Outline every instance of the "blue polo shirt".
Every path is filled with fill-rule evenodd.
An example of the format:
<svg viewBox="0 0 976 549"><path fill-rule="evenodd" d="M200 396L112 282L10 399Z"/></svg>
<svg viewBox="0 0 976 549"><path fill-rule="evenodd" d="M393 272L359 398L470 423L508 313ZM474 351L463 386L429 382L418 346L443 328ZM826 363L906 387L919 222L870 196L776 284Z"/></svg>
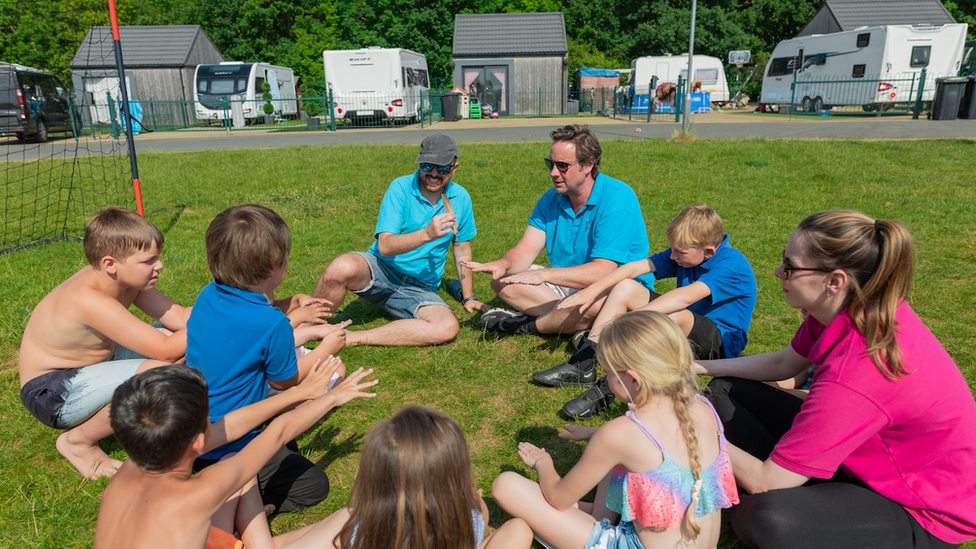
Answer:
<svg viewBox="0 0 976 549"><path fill-rule="evenodd" d="M380 233L405 234L427 227L435 216L445 213L443 199L439 196L436 204L432 204L420 193L418 177L419 170L413 174L397 178L390 185L382 201L374 234L375 239ZM383 257L378 250L378 240L370 247L369 252L400 274L410 276L424 283L434 291L440 286L447 254L453 237L453 232L406 253L394 256ZM446 194L457 217L458 242L467 242L477 235L471 199L466 189L450 181L442 194Z"/></svg>
<svg viewBox="0 0 976 549"><path fill-rule="evenodd" d="M671 248L655 254L650 258L655 268L658 279L677 278L676 286L680 288L698 281L705 283L709 288L711 295L691 305L688 309L712 320L720 330L726 354L729 358L739 356L747 342L747 336L757 299L757 284L753 269L744 255L729 244L729 235L725 234L722 242L714 255L696 267L684 268L671 259Z"/></svg>
<svg viewBox="0 0 976 549"><path fill-rule="evenodd" d="M588 263L597 258L609 260L621 264L646 258L650 252L646 227L639 202L633 190L625 183L600 173L597 177L588 200L578 213L574 212L568 197L551 188L539 200L529 219L529 225L546 232L546 251L550 264L554 267L571 267ZM654 274L647 274L636 279L648 288L653 290Z"/></svg>
<svg viewBox="0 0 976 549"><path fill-rule="evenodd" d="M281 381L291 378L298 372L293 329L284 313L272 305L264 295L211 281L199 294L187 323L187 364L203 373L207 381L211 421L215 422L230 412L266 398L268 380ZM256 430L201 456L206 459L219 459L227 453L239 451L255 436Z"/></svg>

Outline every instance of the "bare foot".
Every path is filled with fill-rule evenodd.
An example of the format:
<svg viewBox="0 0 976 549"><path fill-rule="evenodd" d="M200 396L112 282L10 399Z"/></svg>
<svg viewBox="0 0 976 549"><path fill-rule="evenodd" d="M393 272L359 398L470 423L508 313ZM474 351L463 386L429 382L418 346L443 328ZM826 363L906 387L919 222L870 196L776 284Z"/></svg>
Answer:
<svg viewBox="0 0 976 549"><path fill-rule="evenodd" d="M101 477L112 477L123 462L113 459L109 456L96 444L92 446L74 443L69 440L70 431L62 433L56 440L56 449L87 479L94 480Z"/></svg>

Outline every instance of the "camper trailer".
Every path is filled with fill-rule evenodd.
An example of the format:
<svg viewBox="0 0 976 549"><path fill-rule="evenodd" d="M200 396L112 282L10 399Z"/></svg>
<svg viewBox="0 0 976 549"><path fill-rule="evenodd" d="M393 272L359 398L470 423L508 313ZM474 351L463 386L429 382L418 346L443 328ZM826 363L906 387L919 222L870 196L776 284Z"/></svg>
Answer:
<svg viewBox="0 0 976 549"><path fill-rule="evenodd" d="M632 108L634 113L647 112L649 84L654 76L658 85L670 82L677 85L679 74L687 86L688 78L688 54L680 55L648 56L632 60L629 84L633 86ZM729 89L723 65L720 59L704 55L695 55L693 62L694 78L702 81L701 92L710 92L710 102L726 102L729 98ZM651 90L651 101L655 90Z"/></svg>
<svg viewBox="0 0 976 549"><path fill-rule="evenodd" d="M224 62L217 65L198 65L194 78L194 97L196 118L206 120L223 120L232 118L235 111L239 105L243 111L243 117L247 122L264 117L263 83L267 82L271 86L272 103L276 117L295 117L298 112L294 74L292 69L263 63Z"/></svg>
<svg viewBox="0 0 976 549"><path fill-rule="evenodd" d="M922 101L933 101L936 89L936 76L954 76L960 68L967 29L967 24L948 24L939 26L892 25L862 28L829 34L805 36L780 42L775 48L766 67L760 102L768 104L797 104L806 112L817 112L836 106L860 105L866 111L888 110L896 103L906 103L917 98L921 70L927 69ZM795 81L795 93L791 88Z"/></svg>
<svg viewBox="0 0 976 549"><path fill-rule="evenodd" d="M412 122L418 119L429 106L429 83L426 59L424 55L405 49L370 47L365 49L323 51L323 59L326 84L332 94L335 116L339 119L385 121L403 120Z"/></svg>

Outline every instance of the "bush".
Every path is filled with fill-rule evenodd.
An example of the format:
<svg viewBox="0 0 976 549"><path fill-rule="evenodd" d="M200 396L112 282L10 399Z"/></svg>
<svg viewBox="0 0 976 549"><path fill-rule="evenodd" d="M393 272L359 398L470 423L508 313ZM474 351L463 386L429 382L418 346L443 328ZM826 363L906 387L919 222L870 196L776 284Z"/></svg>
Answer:
<svg viewBox="0 0 976 549"><path fill-rule="evenodd" d="M269 102L274 98L270 92L271 87L269 83L263 82L261 87L263 91L262 98L266 102L263 107L263 111L267 116L273 113L275 109L273 105Z"/></svg>
<svg viewBox="0 0 976 549"><path fill-rule="evenodd" d="M265 103L263 107L263 110L266 115L270 115L275 111L274 106L270 103Z"/></svg>

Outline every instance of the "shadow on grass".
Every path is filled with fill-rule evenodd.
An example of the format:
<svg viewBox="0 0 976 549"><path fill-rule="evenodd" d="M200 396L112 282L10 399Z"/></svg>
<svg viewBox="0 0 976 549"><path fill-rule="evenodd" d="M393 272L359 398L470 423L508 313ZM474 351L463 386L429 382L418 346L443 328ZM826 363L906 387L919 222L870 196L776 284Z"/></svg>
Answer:
<svg viewBox="0 0 976 549"><path fill-rule="evenodd" d="M327 469L331 463L358 452L365 435L354 433L340 439L340 429L334 428L317 430L310 440L306 441L304 445L307 450L325 451L321 458L316 461L316 465L323 469Z"/></svg>

